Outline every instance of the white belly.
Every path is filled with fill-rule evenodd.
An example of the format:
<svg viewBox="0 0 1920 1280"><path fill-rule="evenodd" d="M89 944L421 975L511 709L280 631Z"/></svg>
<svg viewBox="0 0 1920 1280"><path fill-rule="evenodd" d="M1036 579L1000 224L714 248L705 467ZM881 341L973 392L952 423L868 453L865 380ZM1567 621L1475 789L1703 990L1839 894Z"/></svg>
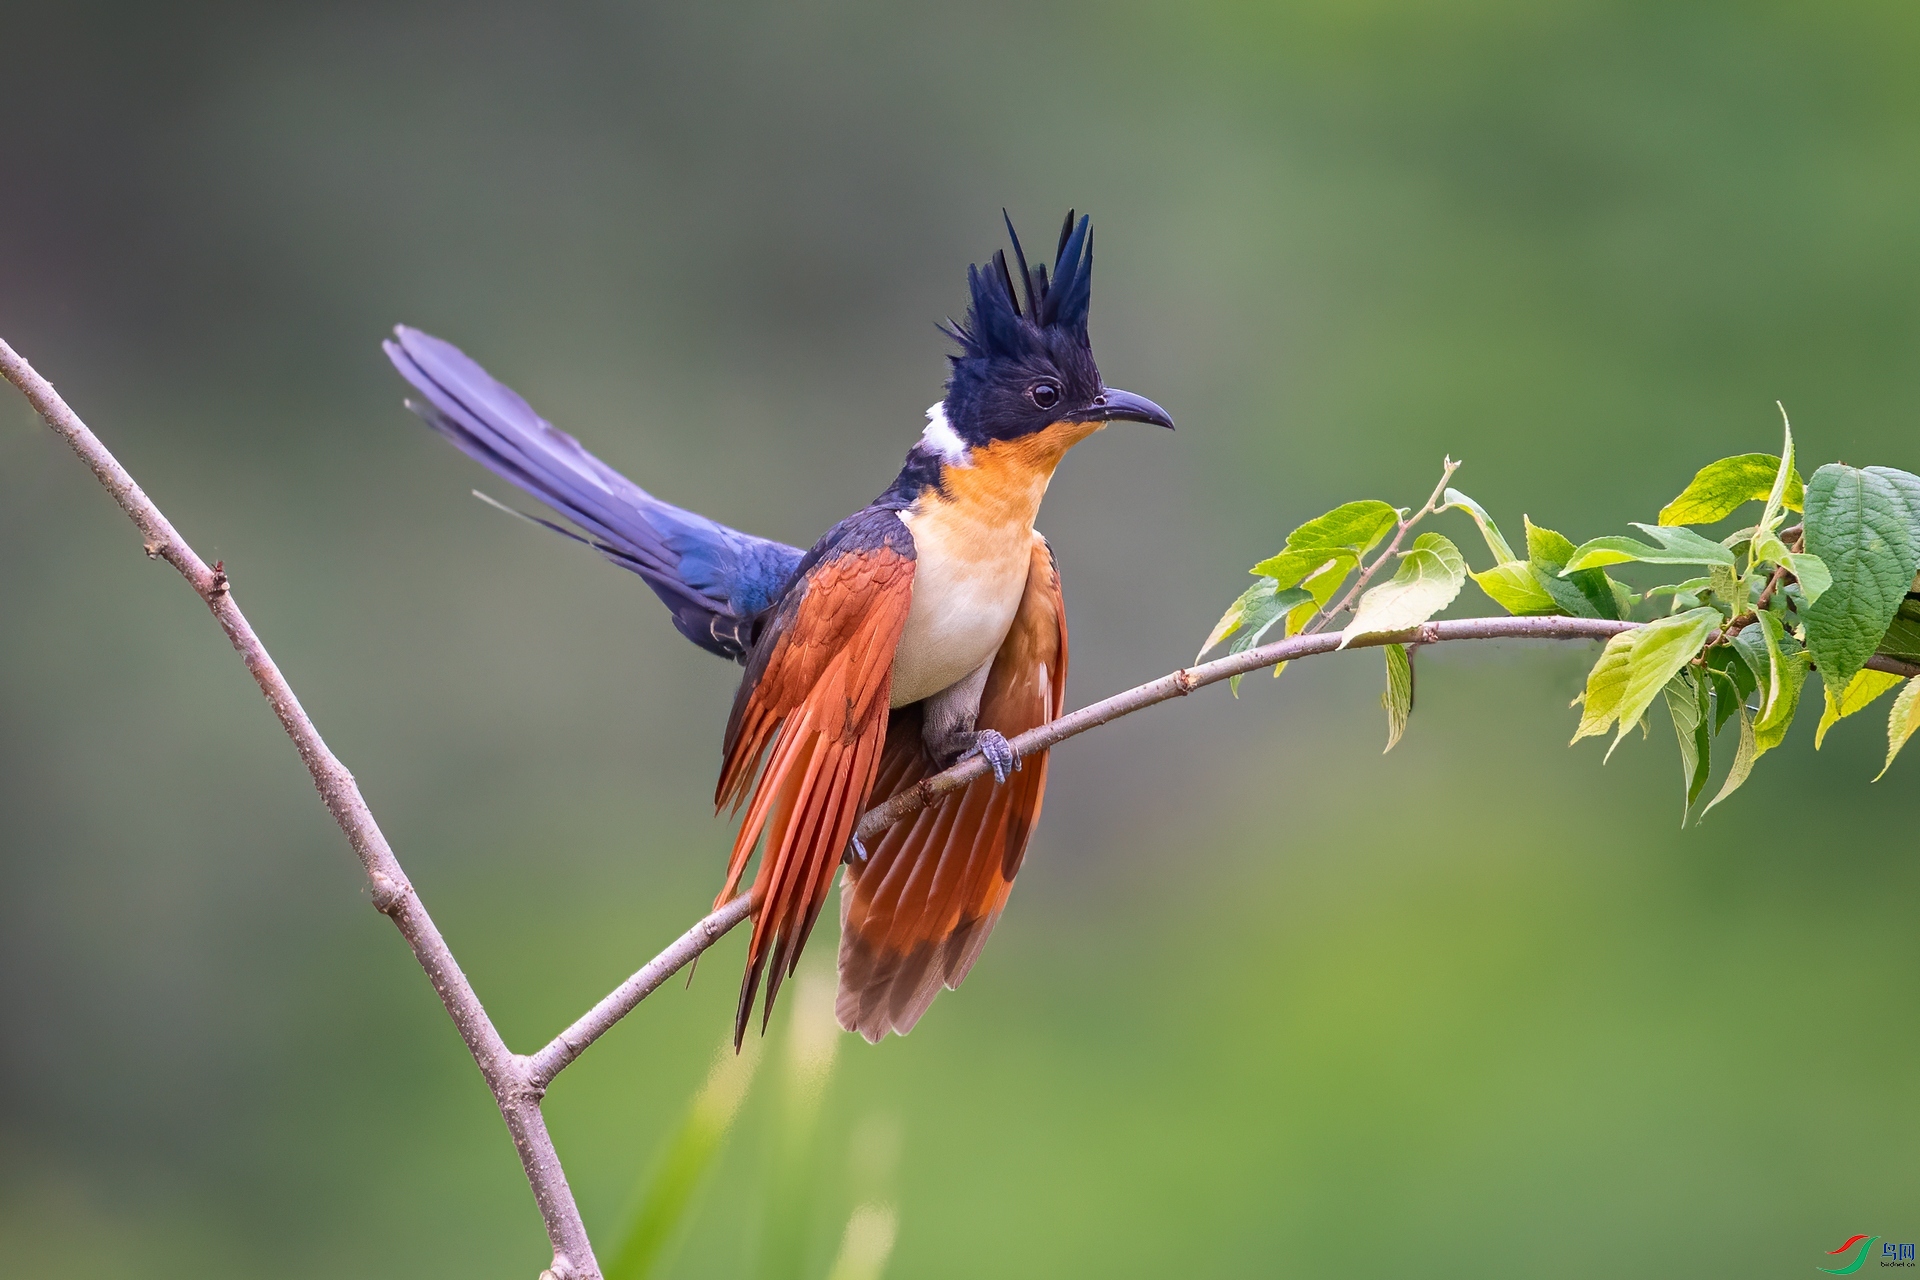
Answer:
<svg viewBox="0 0 1920 1280"><path fill-rule="evenodd" d="M897 708L936 694L966 677L994 656L1005 639L1025 591L1032 552L1032 527L990 528L960 516L950 507L939 507L925 514L904 512L901 517L915 536L916 558L909 613L895 655L890 705Z"/></svg>

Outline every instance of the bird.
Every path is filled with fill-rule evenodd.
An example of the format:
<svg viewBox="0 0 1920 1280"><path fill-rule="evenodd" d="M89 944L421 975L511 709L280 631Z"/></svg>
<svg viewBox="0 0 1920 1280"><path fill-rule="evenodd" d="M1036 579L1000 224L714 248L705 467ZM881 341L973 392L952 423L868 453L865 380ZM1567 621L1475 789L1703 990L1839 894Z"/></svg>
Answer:
<svg viewBox="0 0 1920 1280"><path fill-rule="evenodd" d="M715 811L743 812L715 909L735 898L756 846L763 846L750 888L753 924L732 1033L739 1050L764 975L763 1034L783 978L790 976L842 867L836 1020L873 1043L911 1031L941 990L960 986L1002 913L1041 811L1048 769L1045 751L1017 759L1007 740L1060 717L1068 664L1067 626L1058 563L1033 522L1056 468L1069 449L1113 422L1175 425L1153 400L1106 386L1093 358L1088 326L1093 255L1091 217L1067 213L1052 264L1030 267L1011 218L1002 212L1011 246L968 268L965 318L938 326L952 343L943 393L891 485L804 550L736 530L658 499L589 453L451 343L402 325L383 346L394 367L420 395L405 406L451 444L567 521L527 516L638 575L669 609L675 629L701 648L745 666L724 731ZM991 770L888 829L868 848L855 835L867 807L975 755Z"/></svg>

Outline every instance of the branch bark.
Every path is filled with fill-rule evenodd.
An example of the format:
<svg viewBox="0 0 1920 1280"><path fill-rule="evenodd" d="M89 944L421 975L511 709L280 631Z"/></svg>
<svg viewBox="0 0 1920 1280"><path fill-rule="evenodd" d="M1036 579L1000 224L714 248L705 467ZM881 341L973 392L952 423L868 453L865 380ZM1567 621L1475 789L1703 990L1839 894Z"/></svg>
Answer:
<svg viewBox="0 0 1920 1280"><path fill-rule="evenodd" d="M550 1270L555 1280L596 1280L600 1273L589 1240L539 1107L542 1090L531 1082L526 1061L508 1049L403 870L349 772L332 753L234 599L223 563L207 566L104 445L45 380L6 342L0 339L0 375L19 389L47 424L83 460L144 536L146 553L175 567L204 601L238 653L306 765L320 794L366 870L374 906L392 919L435 988L497 1102L541 1212L554 1253Z"/></svg>
<svg viewBox="0 0 1920 1280"><path fill-rule="evenodd" d="M493 1094L520 1157L553 1247L552 1280L599 1280L598 1265L539 1107L546 1090L558 1073L670 977L750 916L750 899L744 893L709 914L536 1053L526 1058L509 1051L394 855L349 772L331 752L235 602L223 564L207 565L66 403L4 340L0 340L0 375L20 389L51 429L67 441L142 532L147 554L173 565L206 603L275 712L368 875L373 905L394 921L439 995ZM1189 668L1184 668L1075 711L1009 741L1016 757L1023 758L1117 719L1238 675L1337 650L1342 637L1336 633L1301 634ZM1534 616L1430 622L1408 630L1357 638L1347 648L1494 640L1604 640L1641 623ZM868 810L856 830L869 843L888 827L989 772L987 762L975 757L942 772ZM1920 666L1876 655L1868 667L1907 677L1920 675Z"/></svg>

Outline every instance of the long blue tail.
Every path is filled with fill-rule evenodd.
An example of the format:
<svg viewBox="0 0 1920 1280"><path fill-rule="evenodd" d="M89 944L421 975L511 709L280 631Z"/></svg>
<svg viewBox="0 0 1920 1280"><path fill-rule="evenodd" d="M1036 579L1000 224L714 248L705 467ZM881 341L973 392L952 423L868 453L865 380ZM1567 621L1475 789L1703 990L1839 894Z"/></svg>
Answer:
<svg viewBox="0 0 1920 1280"><path fill-rule="evenodd" d="M676 629L703 648L744 663L760 616L779 599L803 554L798 548L743 533L658 500L589 453L575 440L538 416L526 402L453 345L418 330L399 325L383 349L400 373L425 399L405 405L461 451L573 522L585 535L541 519L539 523L593 547L611 561L638 574L671 610Z"/></svg>

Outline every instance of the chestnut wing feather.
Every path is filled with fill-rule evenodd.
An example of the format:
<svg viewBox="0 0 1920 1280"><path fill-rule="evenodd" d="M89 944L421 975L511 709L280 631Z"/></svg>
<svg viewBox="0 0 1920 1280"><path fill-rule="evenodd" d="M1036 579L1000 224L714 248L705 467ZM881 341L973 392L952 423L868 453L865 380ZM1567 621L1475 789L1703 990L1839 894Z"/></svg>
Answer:
<svg viewBox="0 0 1920 1280"><path fill-rule="evenodd" d="M837 1016L842 1027L877 1043L887 1032L908 1033L943 986L955 989L971 968L1004 906L1041 809L1047 773L1047 753L1029 756L1003 786L987 776L895 825L872 847L865 865L849 866L842 888ZM1056 718L1062 711L1068 652L1066 624L1058 574L1045 540L1036 533L1026 591L984 687L977 727L997 730L1009 738ZM922 745L920 704L893 712L874 790L875 797L891 796L939 770Z"/></svg>
<svg viewBox="0 0 1920 1280"><path fill-rule="evenodd" d="M756 843L767 837L753 884L754 923L736 1021L736 1046L743 1036L761 974L768 972L767 1015L784 977L791 975L874 784L887 734L893 657L910 606L915 559L911 535L894 512L869 508L836 526L808 556L751 656L728 728L724 763L716 794L717 807L747 805L717 905L733 897Z"/></svg>

